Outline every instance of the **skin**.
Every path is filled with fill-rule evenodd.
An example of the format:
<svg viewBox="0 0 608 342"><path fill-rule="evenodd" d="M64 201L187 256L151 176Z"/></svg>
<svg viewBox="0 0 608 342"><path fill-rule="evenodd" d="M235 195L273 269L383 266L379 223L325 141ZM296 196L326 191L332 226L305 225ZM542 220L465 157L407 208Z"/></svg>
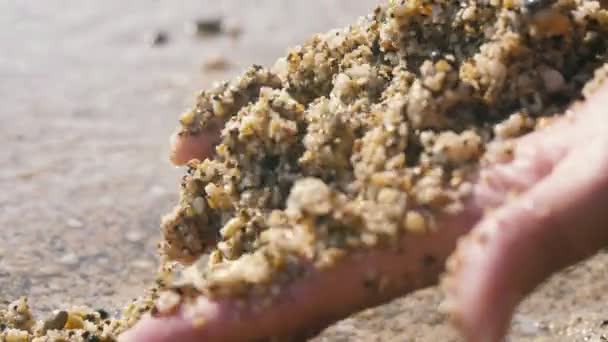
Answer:
<svg viewBox="0 0 608 342"><path fill-rule="evenodd" d="M380 304L418 289L441 282L448 296L443 307L468 341L499 341L507 332L512 314L518 303L554 272L588 257L608 244L608 209L608 152L608 87L604 86L587 102L574 108L571 113L547 127L514 141L514 158L507 162L487 166L480 170L472 194L463 213L438 218L438 232L420 236L408 235L394 248L363 251L353 254L330 270L313 273L283 288L280 294L263 310L255 309L263 300L255 297L243 304L230 299L212 301L199 297L196 317L204 317L206 323L196 329L193 325L191 312L180 309L173 316L145 319L121 337L123 341L238 341L274 337L308 337L334 322L364 308ZM207 132L207 138L202 135L193 138L179 137L174 141L172 157L175 162L182 163L192 158L208 157L217 133ZM371 274L383 275L382 288L363 286L364 280Z"/></svg>

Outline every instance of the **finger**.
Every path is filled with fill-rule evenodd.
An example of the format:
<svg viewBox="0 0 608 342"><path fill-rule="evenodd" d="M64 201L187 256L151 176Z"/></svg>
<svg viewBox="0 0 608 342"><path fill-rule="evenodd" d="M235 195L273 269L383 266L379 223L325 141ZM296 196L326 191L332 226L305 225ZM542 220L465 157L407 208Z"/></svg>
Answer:
<svg viewBox="0 0 608 342"><path fill-rule="evenodd" d="M512 228L521 235L515 235L518 245L515 253L506 238L505 245L501 245L503 229L498 229L495 241L498 247L486 244L486 229L492 230L503 224L512 227L533 225L535 221L524 223L526 206L525 198L543 189L539 183L539 190L535 189L488 218L466 238L448 262L448 275L442 280L448 294L445 308L453 313L465 330L483 332L477 328L471 315L467 310L477 310L480 306L495 302L494 297L486 298L483 293L466 282L475 281L476 286L492 289L491 296L499 296L502 290L496 291L490 281L498 278L497 274L502 274L504 279L503 265L497 263L501 260L510 260L515 256L523 256L519 252L528 248L524 241L536 243L526 237L528 233L525 228ZM577 104L565 117L549 127L520 139L517 146L518 158L509 165L497 165L481 172L487 181L481 183L503 192L510 188L523 192L552 172L552 168L571 152L572 146L581 146L590 153L589 137L605 135L608 130L604 110L606 99L600 96L608 90L608 85L603 85L590 100L582 104ZM547 192L547 200L560 200L568 197L568 190L561 186L558 176L552 175L552 179L558 179L553 183L547 180L540 183L554 187L552 192ZM500 327L506 330L512 309L507 305L502 313L507 318L495 319L497 327L492 329L500 336ZM583 154L576 154L580 167L588 164ZM495 260L487 258L486 252L496 247ZM483 261L493 272L483 270L475 263ZM536 253L547 253L541 246L537 246ZM522 219L515 215L512 219L509 215L522 211ZM576 186L578 179L570 179L572 186ZM543 273L537 273L541 282L544 278ZM568 171L562 171L564 179L568 177ZM459 293L463 287L466 291L466 296ZM511 282L505 281L502 286L508 286ZM515 299L512 304L513 308L519 300ZM570 161L568 165L575 165L576 161ZM545 226L545 229L552 230L552 226ZM571 257L576 258L577 254L572 252ZM546 272L550 272L556 270L548 268ZM492 311L498 315L499 311ZM538 284L533 282L532 287Z"/></svg>
<svg viewBox="0 0 608 342"><path fill-rule="evenodd" d="M338 266L330 271L314 273L289 286L271 303L271 307L263 308L263 299L252 300L246 307L241 307L233 301L227 300L212 304L211 316L206 318L206 325L200 330L192 328L192 320L187 320L188 312L183 310L179 319L175 317L152 319L144 323L127 336L138 341L168 341L164 338L157 338L156 333L171 328L171 339L187 341L201 340L210 341L225 341L258 339L272 337L284 337L295 332L306 333L306 330L320 328L361 308L387 300L407 289L414 289L433 283L441 267L440 261L444 259L458 234L454 231L432 236L408 239L402 244L403 252L393 251L363 252L350 256Z"/></svg>
<svg viewBox="0 0 608 342"><path fill-rule="evenodd" d="M551 124L514 141L512 159L505 162L499 160L483 167L480 173L480 186L492 188L492 193L516 195L527 190L551 172L553 167L567 154L572 146L578 144L584 146L584 142L591 136L605 134L605 127L606 120L603 109L608 103L608 99L604 99L601 95L608 92L608 84L602 86L594 97L583 103L577 103L561 117L551 120ZM492 202L485 205L496 208L504 199L499 197Z"/></svg>
<svg viewBox="0 0 608 342"><path fill-rule="evenodd" d="M195 134L187 134L183 132L177 132L171 136L170 147L170 159L173 164L178 165L182 165L193 159L203 160L212 156L215 146L219 141L223 123L219 118L208 123L202 131Z"/></svg>
<svg viewBox="0 0 608 342"><path fill-rule="evenodd" d="M422 236L406 236L398 248L358 252L343 259L338 266L324 272L314 272L285 288L271 303L264 305L265 298L254 299L245 306L241 306L232 299L213 303L205 300L200 315L204 316L205 324L202 328L194 329L191 310L183 309L178 316L148 319L122 337L129 341L167 341L171 340L190 341L237 341L276 337L285 337L296 333L305 334L313 332L355 311L384 302L406 292L436 283L438 275L442 270L444 260L453 249L456 240L479 214L470 212L444 223L438 232Z"/></svg>
<svg viewBox="0 0 608 342"><path fill-rule="evenodd" d="M464 242L459 245L457 253L450 259L451 273L445 280L448 296L447 302L459 326L470 341L499 341L508 328L511 315L517 304L540 283L555 271L584 259L608 244L608 211L605 206L608 201L608 139L602 137L587 143L584 149L572 152L558 164L551 174L519 198L506 205L481 222Z"/></svg>

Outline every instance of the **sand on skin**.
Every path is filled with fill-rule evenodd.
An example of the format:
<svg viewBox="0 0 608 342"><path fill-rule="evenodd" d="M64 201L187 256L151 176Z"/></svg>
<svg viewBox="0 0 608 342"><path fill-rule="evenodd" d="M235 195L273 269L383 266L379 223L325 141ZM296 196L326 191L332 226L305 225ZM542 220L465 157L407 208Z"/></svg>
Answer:
<svg viewBox="0 0 608 342"><path fill-rule="evenodd" d="M0 300L9 300L27 294L37 310L44 312L70 304L86 304L113 309L137 295L150 280L155 263L159 216L175 202L177 189L176 182L182 171L173 169L166 160L167 138L174 127L178 114L190 103L193 92L215 80L227 79L241 70L237 67L224 72L202 73L199 68L205 55L234 52L234 62L243 66L253 63L267 64L283 53L285 48L316 32L349 23L355 15L368 13L375 1L363 1L348 5L318 1L302 3L264 1L254 6L237 1L185 1L178 6L168 0L151 3L139 0L126 5L117 0L89 5L68 1L41 3L25 2L0 4L0 47L3 53L0 59L0 98L4 104L0 116L0 135L4 144L0 155ZM601 325L608 313L601 300L608 287L604 275L608 270L608 257L601 255L556 277L530 298L519 311L514 324L513 340L581 340L588 336L597 341L608 328ZM358 315L333 326L316 339L320 341L353 340L456 340L456 336L436 309L440 299L439 291L430 289ZM229 11L232 16L243 19L243 36L237 43L227 39L196 40L187 34L183 25L199 16ZM147 38L158 29L166 29L170 38L166 47L150 48ZM313 14L316 21L304 19ZM561 337L564 330L571 337Z"/></svg>

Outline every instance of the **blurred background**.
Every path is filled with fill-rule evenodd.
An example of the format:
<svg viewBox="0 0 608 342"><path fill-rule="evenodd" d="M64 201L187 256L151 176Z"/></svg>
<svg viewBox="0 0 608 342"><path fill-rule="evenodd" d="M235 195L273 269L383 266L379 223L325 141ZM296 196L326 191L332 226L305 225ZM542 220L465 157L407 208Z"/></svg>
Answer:
<svg viewBox="0 0 608 342"><path fill-rule="evenodd" d="M251 64L269 65L290 46L304 41L310 34L346 24L371 10L378 1L314 0L305 1L241 0L204 1L139 0L71 1L0 0L0 305L24 295L29 297L35 311L44 315L53 309L82 304L109 310L119 309L151 282L156 266L156 243L159 238L159 218L176 203L179 178L184 171L173 167L167 162L168 138L176 126L178 115L192 105L196 91L233 76ZM601 302L607 292L608 258L602 256L562 273L529 299L514 319L512 340L608 341L608 308ZM457 341L456 336L436 309L442 297L437 289L429 289L338 323L319 336L317 341Z"/></svg>

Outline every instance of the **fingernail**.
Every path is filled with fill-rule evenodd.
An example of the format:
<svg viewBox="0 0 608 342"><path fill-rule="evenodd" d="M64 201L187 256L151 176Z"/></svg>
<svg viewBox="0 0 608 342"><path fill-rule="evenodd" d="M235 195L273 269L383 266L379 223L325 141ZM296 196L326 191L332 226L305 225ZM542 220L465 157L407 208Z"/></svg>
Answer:
<svg viewBox="0 0 608 342"><path fill-rule="evenodd" d="M179 161L176 158L176 146L178 137L178 133L176 132L171 135L169 139L169 157L170 161L174 164L178 164Z"/></svg>

